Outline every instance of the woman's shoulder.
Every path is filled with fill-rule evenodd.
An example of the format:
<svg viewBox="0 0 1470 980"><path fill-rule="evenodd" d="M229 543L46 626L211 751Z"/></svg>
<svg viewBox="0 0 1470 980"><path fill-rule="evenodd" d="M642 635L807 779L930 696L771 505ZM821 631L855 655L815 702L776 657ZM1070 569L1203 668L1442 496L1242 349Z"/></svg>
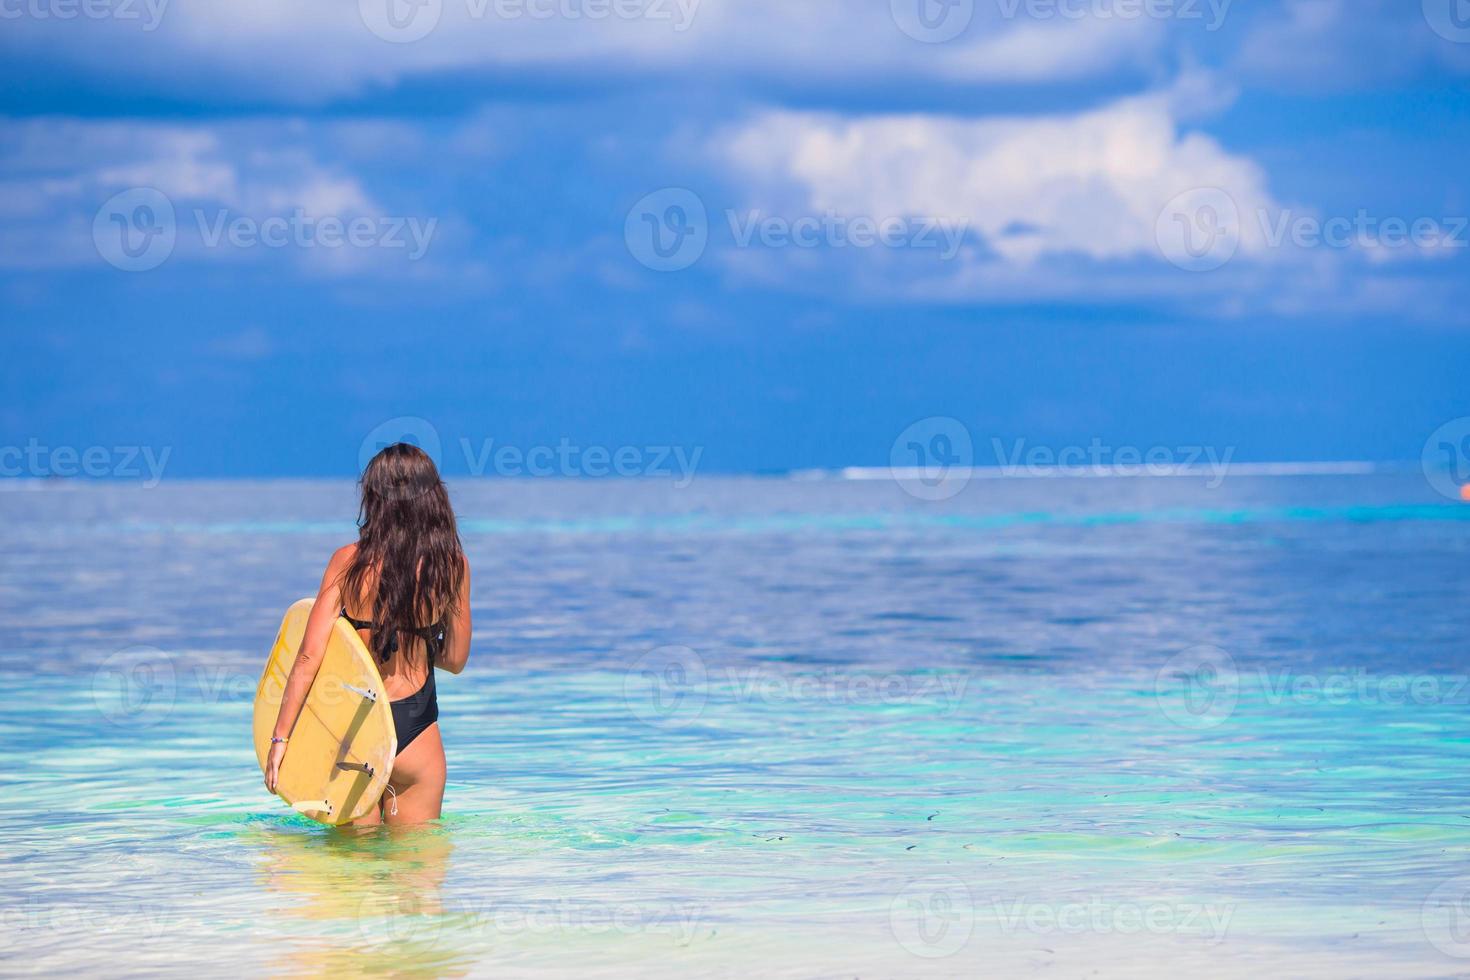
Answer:
<svg viewBox="0 0 1470 980"><path fill-rule="evenodd" d="M341 547L334 551L329 562L329 568L337 568L344 569L350 565L356 556L358 548L358 542L352 542Z"/></svg>

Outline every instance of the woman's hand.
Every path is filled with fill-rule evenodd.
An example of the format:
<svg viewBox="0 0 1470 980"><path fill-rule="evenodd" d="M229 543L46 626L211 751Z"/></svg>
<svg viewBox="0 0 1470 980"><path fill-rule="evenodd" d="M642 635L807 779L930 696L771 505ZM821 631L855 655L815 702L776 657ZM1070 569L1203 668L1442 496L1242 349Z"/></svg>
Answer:
<svg viewBox="0 0 1470 980"><path fill-rule="evenodd" d="M276 793L280 766L285 754L287 744L283 741L273 743L268 754L265 767L265 785L272 794Z"/></svg>

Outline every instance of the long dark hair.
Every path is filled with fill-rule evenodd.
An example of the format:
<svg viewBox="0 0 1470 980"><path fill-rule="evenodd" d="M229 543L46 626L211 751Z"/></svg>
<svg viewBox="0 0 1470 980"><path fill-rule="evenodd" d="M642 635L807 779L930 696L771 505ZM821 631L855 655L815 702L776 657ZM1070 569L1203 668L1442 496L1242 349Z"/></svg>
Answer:
<svg viewBox="0 0 1470 980"><path fill-rule="evenodd" d="M439 623L447 632L452 629L464 575L464 558L453 509L434 462L424 451L408 443L396 443L380 451L367 465L360 480L359 542L355 557L341 578L344 602L371 602L372 648L381 661L386 661L401 641L407 643L414 632Z"/></svg>

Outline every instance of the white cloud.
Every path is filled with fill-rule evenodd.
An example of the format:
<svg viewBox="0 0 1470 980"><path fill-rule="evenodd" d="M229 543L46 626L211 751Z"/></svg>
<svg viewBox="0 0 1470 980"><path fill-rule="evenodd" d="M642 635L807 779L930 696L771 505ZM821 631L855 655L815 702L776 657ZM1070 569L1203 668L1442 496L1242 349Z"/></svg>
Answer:
<svg viewBox="0 0 1470 980"><path fill-rule="evenodd" d="M257 0L251 3L169 3L155 31L136 21L20 18L8 20L0 49L47 61L78 77L105 80L113 90L265 100L301 106L358 94L432 72L526 70L549 74L655 76L687 72L692 82L722 75L867 84L896 78L985 83L1067 81L1158 67L1168 31L1165 22L1150 18L1005 16L1002 5L977 2L961 33L943 44L922 43L903 31L888 2L856 3L841 0L635 0L641 16L588 16L585 9L621 10L629 6L580 0L453 0L415 5L399 0L303 4L289 0ZM423 19L405 21L428 31L409 43L390 43L382 14L390 3Z"/></svg>
<svg viewBox="0 0 1470 980"><path fill-rule="evenodd" d="M141 0L162 14L153 30L150 17L57 19L26 14L5 19L0 45L15 78L44 62L48 79L84 79L114 92L308 106L379 91L428 74L483 71L596 82L611 77L669 77L694 83L753 78L798 88L808 83L879 88L890 83L1004 85L1157 77L1178 69L1178 58L1202 53L1234 68L1241 80L1332 88L1438 70L1470 73L1470 46L1445 41L1431 30L1419 0L1268 0L1259 4L1216 0L1137 5L1112 2L1025 3L1020 0L975 0L949 41L926 44L912 36L919 0L436 0L339 0L329 3L259 0L248 3L193 3ZM390 5L408 28L405 35L385 27ZM636 16L592 15L590 11L621 11L631 4ZM385 40L383 35L418 38L404 44ZM1159 15L1122 14L1159 7Z"/></svg>
<svg viewBox="0 0 1470 980"><path fill-rule="evenodd" d="M1011 26L980 32L967 43L939 45L933 56L934 71L939 76L956 81L989 82L1048 82L1077 80L1097 76L1120 67L1150 65L1161 48L1166 34L1165 22L1156 19L1118 20L1099 19L1088 21L1067 21L1019 22Z"/></svg>
<svg viewBox="0 0 1470 980"><path fill-rule="evenodd" d="M963 118L921 114L845 117L823 113L768 111L720 133L712 143L713 157L727 161L754 197L819 214L827 211L876 218L922 216L967 223L1005 262L1025 264L1050 256L1084 256L1098 261L1159 256L1155 229L1160 215L1173 197L1194 188L1221 188L1243 213L1275 210L1261 168L1200 132L1180 132L1168 92L1122 100L1095 111L1057 116ZM1247 222L1240 251L1259 254L1266 242L1255 222Z"/></svg>
<svg viewBox="0 0 1470 980"><path fill-rule="evenodd" d="M0 171L10 175L0 186L0 267L31 269L98 265L100 260L93 237L93 218L113 195L136 187L160 190L174 206L179 235L174 255L183 260L227 261L260 258L265 250L207 246L197 232L200 211L208 221L243 219L258 222L299 209L310 215L349 218L383 214L354 175L319 160L310 149L299 145L266 145L248 124L186 124L102 122L67 118L0 119ZM342 256L285 249L309 266L344 272Z"/></svg>
<svg viewBox="0 0 1470 980"><path fill-rule="evenodd" d="M1318 219L1312 208L1279 204L1259 163L1180 121L1208 108L1198 79L1186 79L1166 90L1074 114L978 118L924 114L846 116L821 112L761 111L712 135L707 157L728 172L741 206L780 216L932 219L967 227L972 235L952 262L912 249L811 249L710 247L729 275L742 282L858 298L962 303L1035 301L1172 303L1219 315L1392 312L1435 318L1454 306L1430 301L1437 260L1463 260L1465 250L1410 244L1388 250L1361 239L1334 248L1280 234L1286 220ZM1180 268L1180 201L1189 234L1205 241L1200 222L1218 220L1232 232L1199 268ZM724 206L709 208L717 224Z"/></svg>

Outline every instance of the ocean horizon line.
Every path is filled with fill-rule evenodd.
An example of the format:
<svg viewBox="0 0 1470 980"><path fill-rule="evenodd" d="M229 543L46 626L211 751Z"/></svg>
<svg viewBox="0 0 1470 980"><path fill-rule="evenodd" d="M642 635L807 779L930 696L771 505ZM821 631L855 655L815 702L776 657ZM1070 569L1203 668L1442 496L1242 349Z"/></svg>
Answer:
<svg viewBox="0 0 1470 980"><path fill-rule="evenodd" d="M855 465L769 469L709 469L681 479L681 488L701 478L740 479L805 482L874 482L940 478L946 480L1163 479L1241 477L1356 476L1410 472L1422 466L1418 460L1231 461L1200 464L1082 464L1040 465L1005 463L947 467L903 467ZM265 483L356 481L356 474L245 474L217 474L199 473L165 477L156 481L126 475L26 476L0 474L0 492L22 490L58 490L90 486L146 485L149 490L163 483ZM532 474L447 472L445 482L666 482L671 475L642 473L597 475L582 473Z"/></svg>

